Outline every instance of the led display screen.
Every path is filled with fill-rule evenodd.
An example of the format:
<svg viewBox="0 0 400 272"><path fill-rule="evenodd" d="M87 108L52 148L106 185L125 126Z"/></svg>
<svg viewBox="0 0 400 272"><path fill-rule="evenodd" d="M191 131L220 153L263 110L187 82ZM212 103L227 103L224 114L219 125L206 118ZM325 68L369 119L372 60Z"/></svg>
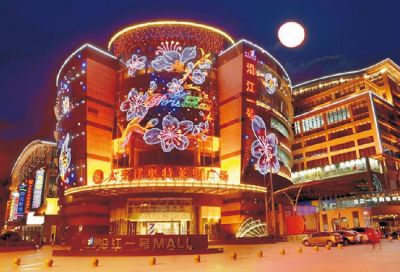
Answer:
<svg viewBox="0 0 400 272"><path fill-rule="evenodd" d="M42 198L44 186L44 181L45 171L44 169L40 169L36 171L35 182L33 191L32 204L32 209L36 209L40 207L42 203Z"/></svg>
<svg viewBox="0 0 400 272"><path fill-rule="evenodd" d="M23 183L19 185L19 197L17 211L17 216L19 217L24 215L25 208L25 204L27 189L27 184Z"/></svg>

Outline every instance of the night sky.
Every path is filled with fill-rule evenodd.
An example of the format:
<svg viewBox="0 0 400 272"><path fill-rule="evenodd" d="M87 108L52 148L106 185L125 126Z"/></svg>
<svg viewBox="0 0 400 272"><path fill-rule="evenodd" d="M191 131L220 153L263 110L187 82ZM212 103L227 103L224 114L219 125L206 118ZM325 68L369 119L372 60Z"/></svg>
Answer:
<svg viewBox="0 0 400 272"><path fill-rule="evenodd" d="M82 44L88 42L105 49L109 39L114 33L125 26L150 20L175 19L195 21L216 26L227 32L236 40L243 38L255 42L273 54L285 67L294 83L333 73L366 67L387 57L400 64L400 1L394 0L367 1L359 0L345 1L347 0L267 1L210 0L184 1L167 0L163 1L119 1L115 0L23 1L1 0L0 15L0 178L4 178L8 175L15 160L26 144L36 139L54 140L53 135L55 120L53 109L56 91L55 82L56 75L65 58ZM283 48L278 42L276 33L280 24L289 20L294 20L303 24L307 31L306 41L301 47L294 49Z"/></svg>

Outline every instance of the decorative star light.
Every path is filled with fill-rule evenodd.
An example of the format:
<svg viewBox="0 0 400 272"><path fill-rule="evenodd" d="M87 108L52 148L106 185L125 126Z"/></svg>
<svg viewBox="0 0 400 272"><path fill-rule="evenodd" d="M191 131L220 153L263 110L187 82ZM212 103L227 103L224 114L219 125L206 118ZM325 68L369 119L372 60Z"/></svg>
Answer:
<svg viewBox="0 0 400 272"><path fill-rule="evenodd" d="M274 94L276 90L278 87L278 82L277 78L272 75L271 73L267 73L265 76L266 88L267 93L272 94Z"/></svg>
<svg viewBox="0 0 400 272"><path fill-rule="evenodd" d="M265 123L261 117L255 115L252 124L252 129L256 139L252 144L251 148L251 152L254 157L258 159L256 166L257 170L263 175L264 175L270 171L274 173L278 172L280 168L279 162L277 156L278 152L277 145L278 141L276 136L273 132L267 135L266 127Z"/></svg>
<svg viewBox="0 0 400 272"><path fill-rule="evenodd" d="M71 148L69 148L69 144L70 138L69 133L68 133L63 143L62 144L59 159L59 174L60 176L63 181L68 183L68 179L66 177L67 172L71 162Z"/></svg>
<svg viewBox="0 0 400 272"><path fill-rule="evenodd" d="M200 139L201 137L202 141L206 141L208 137L207 134L209 130L209 122L207 121L203 122L201 122L197 125L195 125L193 131L192 130L192 135L195 136L200 135Z"/></svg>
<svg viewBox="0 0 400 272"><path fill-rule="evenodd" d="M137 70L140 70L144 68L145 67L145 63L147 59L145 56L143 56L139 57L138 55L134 54L133 54L131 58L126 63L127 68L128 66L128 74L131 78L134 75Z"/></svg>
<svg viewBox="0 0 400 272"><path fill-rule="evenodd" d="M126 120L129 121L136 117L138 117L142 119L147 113L148 112L148 108L145 103L147 99L148 94L147 93L143 94L138 93L136 89L134 88L129 92L127 100L123 101L120 106L120 110L123 112L127 112L126 115Z"/></svg>
<svg viewBox="0 0 400 272"><path fill-rule="evenodd" d="M163 118L162 123L162 129L157 128L153 128L145 132L143 138L146 143L152 145L156 144L161 143L162 150L165 152L169 152L175 148L179 150L184 150L188 147L189 139L185 135L193 129L193 122L187 120L179 122L178 120L170 115L168 115Z"/></svg>

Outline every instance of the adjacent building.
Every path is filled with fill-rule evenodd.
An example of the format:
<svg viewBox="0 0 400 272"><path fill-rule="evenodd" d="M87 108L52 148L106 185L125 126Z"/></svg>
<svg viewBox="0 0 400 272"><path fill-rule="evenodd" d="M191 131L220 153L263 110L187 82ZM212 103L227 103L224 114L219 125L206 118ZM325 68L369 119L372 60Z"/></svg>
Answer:
<svg viewBox="0 0 400 272"><path fill-rule="evenodd" d="M56 143L44 141L36 140L27 145L23 150L15 163L11 172L11 182L9 185L10 197L7 203L6 212L5 229L17 231L21 234L22 238L29 241L42 239L43 242L49 242L56 241L57 235L58 194L57 177L58 179L57 158L57 152Z"/></svg>
<svg viewBox="0 0 400 272"><path fill-rule="evenodd" d="M305 219L306 230L331 230L343 227L372 226L386 229L397 228L399 224L400 182L400 67L388 58L372 66L356 71L336 74L308 81L294 86L293 92L295 116L293 125L294 139L292 150L294 160L292 178L294 185L285 190L294 193L300 189L302 198L310 200L309 207L302 212Z"/></svg>

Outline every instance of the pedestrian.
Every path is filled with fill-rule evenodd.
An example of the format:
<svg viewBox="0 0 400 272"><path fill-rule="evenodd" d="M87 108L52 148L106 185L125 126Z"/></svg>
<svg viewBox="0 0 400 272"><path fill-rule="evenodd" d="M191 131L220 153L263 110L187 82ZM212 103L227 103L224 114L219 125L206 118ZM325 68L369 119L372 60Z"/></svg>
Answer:
<svg viewBox="0 0 400 272"><path fill-rule="evenodd" d="M381 249L381 245L380 236L378 231L374 230L374 232L372 233L370 238L369 238L371 242L372 248L374 251L375 249L378 245L380 250Z"/></svg>

